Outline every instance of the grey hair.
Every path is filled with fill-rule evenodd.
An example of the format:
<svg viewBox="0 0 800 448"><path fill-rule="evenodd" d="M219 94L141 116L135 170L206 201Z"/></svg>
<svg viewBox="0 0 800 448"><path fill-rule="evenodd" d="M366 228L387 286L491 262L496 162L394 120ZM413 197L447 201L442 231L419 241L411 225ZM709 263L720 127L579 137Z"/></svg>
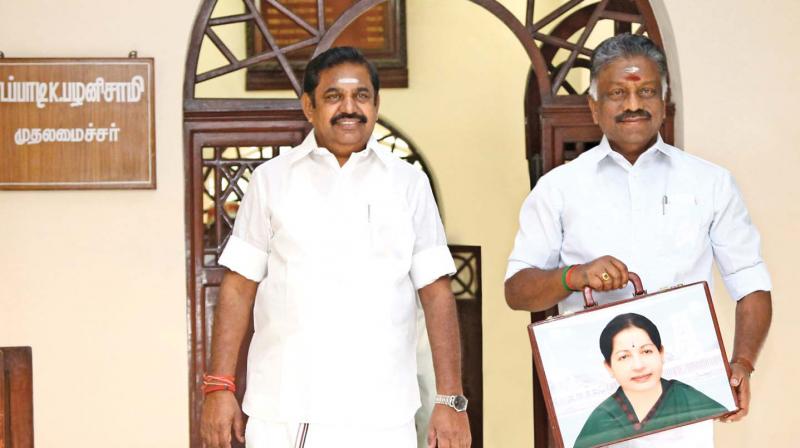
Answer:
<svg viewBox="0 0 800 448"><path fill-rule="evenodd" d="M600 73L605 66L620 58L629 58L637 56L644 56L656 64L661 80L661 87L662 99L665 100L668 88L666 58L663 52L647 37L627 33L614 36L603 41L595 50L591 59L589 96L596 101L598 99L597 80Z"/></svg>

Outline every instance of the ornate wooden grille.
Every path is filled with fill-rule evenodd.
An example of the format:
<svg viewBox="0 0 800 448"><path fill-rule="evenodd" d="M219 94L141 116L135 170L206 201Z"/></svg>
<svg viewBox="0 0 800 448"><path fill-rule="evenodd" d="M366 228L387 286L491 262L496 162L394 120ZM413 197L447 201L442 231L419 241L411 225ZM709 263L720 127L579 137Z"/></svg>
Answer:
<svg viewBox="0 0 800 448"><path fill-rule="evenodd" d="M483 448L483 411L482 322L481 247L474 246L450 245L450 250L456 265L456 273L451 280L451 287L456 298L459 321L462 329L462 343L463 385L464 393L470 400L467 412L469 417L471 431L473 440L472 448Z"/></svg>
<svg viewBox="0 0 800 448"><path fill-rule="evenodd" d="M526 16L526 28L538 43L547 68L551 94L581 95L586 93L586 88L580 91L568 81L568 74L575 69L588 69L593 49L587 47L590 39L597 42L612 35L631 32L641 35L647 35L661 46L661 36L648 1L637 0L569 0L537 21L533 21L535 1L529 1ZM604 28L597 26L608 21L614 28Z"/></svg>
<svg viewBox="0 0 800 448"><path fill-rule="evenodd" d="M456 273L452 278L452 289L456 298L462 300L480 300L481 296L481 271L480 248L475 246L467 246L451 245L450 249L457 267Z"/></svg>
<svg viewBox="0 0 800 448"><path fill-rule="evenodd" d="M374 130L373 135L377 140L380 143L403 160L421 169L431 178L431 174L425 162L411 141L407 137L403 135L392 125L384 118L379 118Z"/></svg>
<svg viewBox="0 0 800 448"><path fill-rule="evenodd" d="M203 193L204 256L203 263L205 267L218 266L217 261L231 233L235 217L253 172L257 166L279 154L284 147L207 147L202 149Z"/></svg>
<svg viewBox="0 0 800 448"><path fill-rule="evenodd" d="M205 0L196 21L187 66L187 76L184 88L187 108L191 109L195 99L195 85L239 70L248 68L267 61L276 61L281 68L285 77L298 97L302 92L301 82L291 65L287 55L302 49L314 48L313 56L329 48L335 39L357 18L374 6L386 2L386 0L359 0L346 10L327 28L324 15L326 0L316 0L316 9L321 14L314 25L309 24L284 1L274 0L265 1L308 33L307 38L283 47L278 45L274 36L253 0L242 0L243 13L212 18L218 0ZM214 28L239 23L246 23L253 27L265 50L242 59L238 58ZM218 67L198 73L198 58L204 35L226 59L226 63ZM287 108L289 102L280 102L281 108Z"/></svg>

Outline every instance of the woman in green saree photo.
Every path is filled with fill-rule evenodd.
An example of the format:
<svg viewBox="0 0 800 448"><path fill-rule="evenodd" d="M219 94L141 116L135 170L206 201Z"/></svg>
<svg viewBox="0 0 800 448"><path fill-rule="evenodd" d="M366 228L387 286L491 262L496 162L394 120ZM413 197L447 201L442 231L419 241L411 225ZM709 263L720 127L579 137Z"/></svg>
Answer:
<svg viewBox="0 0 800 448"><path fill-rule="evenodd" d="M674 379L663 379L664 350L658 328L647 318L635 312L615 316L601 332L599 344L604 360L604 367L619 384L619 388L596 407L584 424L574 446L580 448L596 446L708 417L721 415L728 412L726 408L693 387Z"/></svg>

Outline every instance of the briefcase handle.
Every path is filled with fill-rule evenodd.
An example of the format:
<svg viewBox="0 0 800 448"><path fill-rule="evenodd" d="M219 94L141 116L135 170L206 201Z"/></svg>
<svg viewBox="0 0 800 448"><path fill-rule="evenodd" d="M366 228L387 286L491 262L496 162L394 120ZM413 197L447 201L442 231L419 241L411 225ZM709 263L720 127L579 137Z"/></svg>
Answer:
<svg viewBox="0 0 800 448"><path fill-rule="evenodd" d="M638 275L632 272L628 272L629 282L633 284L634 288L634 297L646 294L646 292L643 287L641 279ZM587 309L596 306L597 304L593 297L593 293L590 286L586 286L583 291L584 302L585 302L584 308Z"/></svg>

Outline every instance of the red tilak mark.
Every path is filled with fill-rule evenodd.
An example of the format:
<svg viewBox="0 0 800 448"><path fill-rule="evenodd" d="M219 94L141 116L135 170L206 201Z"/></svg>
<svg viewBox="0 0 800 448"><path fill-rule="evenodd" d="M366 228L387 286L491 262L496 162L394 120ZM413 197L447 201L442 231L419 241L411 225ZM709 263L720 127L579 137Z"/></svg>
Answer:
<svg viewBox="0 0 800 448"><path fill-rule="evenodd" d="M631 81L637 82L641 80L642 79L638 76L633 74L630 74L625 77L626 80Z"/></svg>

